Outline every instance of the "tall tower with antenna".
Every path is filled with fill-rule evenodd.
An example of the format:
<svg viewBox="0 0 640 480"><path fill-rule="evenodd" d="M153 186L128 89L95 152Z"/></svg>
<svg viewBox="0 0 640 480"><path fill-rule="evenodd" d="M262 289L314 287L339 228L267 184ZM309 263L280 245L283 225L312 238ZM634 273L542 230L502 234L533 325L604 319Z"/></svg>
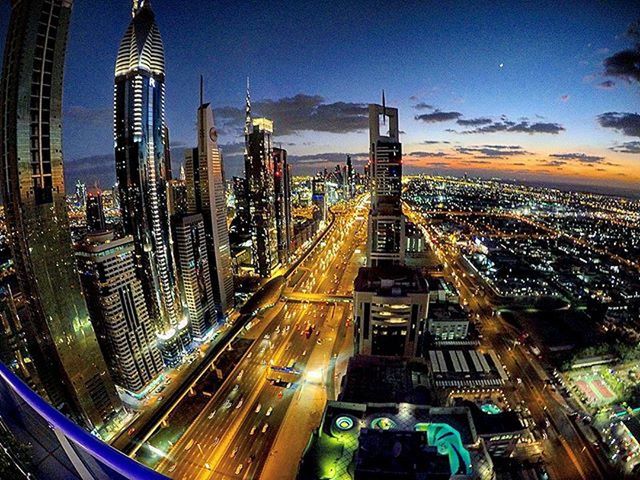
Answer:
<svg viewBox="0 0 640 480"><path fill-rule="evenodd" d="M368 250L367 261L369 266L404 263L404 218L401 205L402 155L402 146L399 139L398 110L386 106L385 94L383 89L382 96L382 104L369 104L369 111L371 199L371 206L369 218Z"/></svg>

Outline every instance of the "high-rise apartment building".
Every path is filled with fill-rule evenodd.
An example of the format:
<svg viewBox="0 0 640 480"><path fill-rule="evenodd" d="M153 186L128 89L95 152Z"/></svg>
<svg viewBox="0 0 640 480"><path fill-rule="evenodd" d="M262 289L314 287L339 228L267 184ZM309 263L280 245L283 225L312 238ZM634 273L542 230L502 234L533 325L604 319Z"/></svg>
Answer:
<svg viewBox="0 0 640 480"><path fill-rule="evenodd" d="M22 0L13 2L4 56L2 78L0 82L0 183L13 259L21 294L20 303L14 305L25 333L29 357L20 360L34 367L29 382L54 405L88 428L98 428L118 409L119 401L91 324L75 267L66 206L61 139L63 74L67 35L72 2L68 0Z"/></svg>
<svg viewBox="0 0 640 480"><path fill-rule="evenodd" d="M136 260L149 312L156 325L162 353L167 362L173 362L180 354L183 346L177 331L184 331L188 319L182 316L181 307L177 294L176 282L170 235L165 155L166 133L164 113L165 71L163 43L148 0L134 1L131 21L122 39L118 52L115 68L114 109L114 126L116 169L119 191L123 230L134 239Z"/></svg>
<svg viewBox="0 0 640 480"><path fill-rule="evenodd" d="M189 214L202 214L206 236L212 287L216 308L222 315L234 304L234 290L229 233L227 222L226 191L224 177L222 154L217 144L217 130L215 126L213 111L209 103L204 104L201 85L201 104L198 110L198 148L185 151L185 170L187 190L187 210Z"/></svg>
<svg viewBox="0 0 640 480"><path fill-rule="evenodd" d="M422 338L424 334L429 304L429 292L427 283L419 270L400 265L388 265L376 267L361 267L354 284L355 354L412 357L418 356Z"/></svg>
<svg viewBox="0 0 640 480"><path fill-rule="evenodd" d="M278 264L277 231L275 220L274 177L272 146L273 122L265 118L251 118L250 96L247 91L245 134L245 174L247 185L247 193L249 204L250 223L252 230L252 255L256 273L263 277L268 277Z"/></svg>
<svg viewBox="0 0 640 480"><path fill-rule="evenodd" d="M141 282L137 276L135 261L133 237L115 238L113 231L88 234L76 248L76 255L80 277L92 323L96 332L99 343L114 381L129 392L139 392L161 372L163 367L162 357L158 349L154 325L148 313Z"/></svg>
<svg viewBox="0 0 640 480"><path fill-rule="evenodd" d="M87 229L91 232L98 232L106 230L106 222L103 203L102 192L97 189L87 192L86 201L86 219Z"/></svg>
<svg viewBox="0 0 640 480"><path fill-rule="evenodd" d="M292 253L293 225L291 214L291 195L290 166L287 161L287 151L281 148L273 147L273 154L274 182L274 206L277 234L278 256L279 262L283 264L288 262L290 254Z"/></svg>
<svg viewBox="0 0 640 480"><path fill-rule="evenodd" d="M401 144L399 140L398 113L397 108L390 108L385 105L369 104L370 155L371 207L368 223L368 233L367 265L372 266L403 263L404 253L404 219L401 204L402 154Z"/></svg>
<svg viewBox="0 0 640 480"><path fill-rule="evenodd" d="M203 338L211 326L216 314L214 297L205 229L205 224L202 214L184 216L177 219L174 228L179 270L182 289L190 320L191 336L198 340Z"/></svg>

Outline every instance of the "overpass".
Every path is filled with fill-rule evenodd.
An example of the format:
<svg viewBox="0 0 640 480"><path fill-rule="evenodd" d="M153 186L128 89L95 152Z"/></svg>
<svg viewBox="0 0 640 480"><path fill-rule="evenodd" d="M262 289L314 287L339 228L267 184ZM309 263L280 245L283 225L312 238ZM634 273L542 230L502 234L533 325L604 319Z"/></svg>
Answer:
<svg viewBox="0 0 640 480"><path fill-rule="evenodd" d="M329 294L317 293L309 293L292 291L288 292L285 291L282 295L282 298L290 302L303 303L335 303L339 302L350 303L353 299L352 295Z"/></svg>

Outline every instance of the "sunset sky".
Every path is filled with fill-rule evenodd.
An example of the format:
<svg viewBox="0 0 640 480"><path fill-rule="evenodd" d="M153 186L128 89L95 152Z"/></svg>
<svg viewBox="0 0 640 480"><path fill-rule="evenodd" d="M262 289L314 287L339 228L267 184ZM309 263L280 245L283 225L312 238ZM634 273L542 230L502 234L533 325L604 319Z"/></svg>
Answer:
<svg viewBox="0 0 640 480"><path fill-rule="evenodd" d="M368 148L366 103L379 102L384 88L388 105L399 107L405 171L460 175L464 173L524 180L613 186L640 191L640 55L636 41L625 33L640 13L637 2L575 2L459 2L393 1L307 2L257 2L153 0L153 6L164 41L167 65L167 118L171 133L174 163L181 162L183 149L194 144L199 74L205 75L206 99L212 103L222 135L227 176L242 174L242 117L246 76L250 76L254 112L274 118L276 138L289 152L296 173L305 174L345 159L343 153L353 153L359 166L366 160ZM84 0L75 2L66 69L64 134L67 187L78 178L108 187L114 180L112 125L113 70L117 47L131 17L129 0ZM0 0L0 44L3 49L10 2Z"/></svg>

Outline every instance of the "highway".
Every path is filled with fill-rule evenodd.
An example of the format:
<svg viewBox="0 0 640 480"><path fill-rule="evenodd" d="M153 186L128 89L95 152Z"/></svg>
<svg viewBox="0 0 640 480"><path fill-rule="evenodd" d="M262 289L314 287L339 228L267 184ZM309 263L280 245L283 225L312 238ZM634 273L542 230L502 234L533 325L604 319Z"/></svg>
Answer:
<svg viewBox="0 0 640 480"><path fill-rule="evenodd" d="M536 424L540 426L549 421L548 438L539 442L551 478L565 480L580 479L587 480L611 477L612 473L594 446L582 433L569 415L570 410L564 399L549 388L545 381L547 376L538 359L521 345L516 342L520 332L495 313L486 295L482 294L477 280L468 275L460 263L458 252L450 246L440 243L438 238L431 236L430 241L439 257L445 266L444 275L456 285L462 301L467 303L470 311L481 325L484 343L496 351L511 376L512 384L505 387L505 393L514 407L520 405L525 406L529 409ZM411 220L420 225L428 226L423 216L411 210L407 204L405 211ZM522 383L516 382L517 377L521 379Z"/></svg>
<svg viewBox="0 0 640 480"><path fill-rule="evenodd" d="M336 340L338 334L345 335L344 325L350 314L350 304L342 302L319 303L319 294L326 294L328 299L349 294L357 270L350 263L353 253L366 236L366 209L361 198L358 209L353 206L335 209L335 226L313 252L292 272L290 284L286 290L298 294L295 302L283 301L274 306L263 319L255 324L247 335L253 342L239 362L182 435L166 452L161 452L164 458L154 467L160 472L175 479L189 479L258 478L267 458L289 406L304 384L324 381L330 371L332 356L325 352ZM306 371L306 365L311 357L319 358L317 350L321 352L320 361L313 361L314 371ZM286 373L275 370L271 366L292 367L295 373ZM300 303L305 293L310 296L310 303Z"/></svg>

